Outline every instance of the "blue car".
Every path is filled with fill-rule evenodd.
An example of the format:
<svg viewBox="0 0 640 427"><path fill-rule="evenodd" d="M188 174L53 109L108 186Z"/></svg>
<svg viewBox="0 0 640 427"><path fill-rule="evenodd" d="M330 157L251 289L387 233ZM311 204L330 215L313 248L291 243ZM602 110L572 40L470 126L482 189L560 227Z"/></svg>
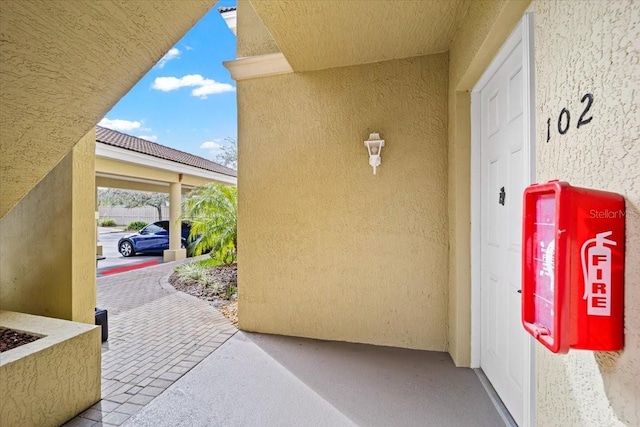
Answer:
<svg viewBox="0 0 640 427"><path fill-rule="evenodd" d="M142 228L139 232L127 235L121 238L118 243L118 251L125 257L135 256L137 253L154 252L161 252L169 248L169 221L157 221ZM190 223L182 222L181 238L182 242L182 248L186 248L188 239L191 229Z"/></svg>

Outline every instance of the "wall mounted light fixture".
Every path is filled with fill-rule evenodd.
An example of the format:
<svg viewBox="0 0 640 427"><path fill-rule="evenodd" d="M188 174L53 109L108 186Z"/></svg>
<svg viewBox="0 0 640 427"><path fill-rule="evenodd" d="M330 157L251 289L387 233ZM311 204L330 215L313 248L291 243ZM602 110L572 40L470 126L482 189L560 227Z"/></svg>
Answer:
<svg viewBox="0 0 640 427"><path fill-rule="evenodd" d="M364 143L368 151L369 157L369 163L373 168L374 176L376 173L377 168L381 163L381 158L380 156L382 147L385 145L385 141L381 139L379 133L371 133L368 140L364 141Z"/></svg>

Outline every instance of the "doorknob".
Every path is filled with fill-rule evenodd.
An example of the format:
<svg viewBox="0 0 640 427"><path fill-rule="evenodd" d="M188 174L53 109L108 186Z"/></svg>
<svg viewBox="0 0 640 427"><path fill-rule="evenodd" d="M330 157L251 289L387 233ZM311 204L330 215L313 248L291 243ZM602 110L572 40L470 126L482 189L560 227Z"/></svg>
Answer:
<svg viewBox="0 0 640 427"><path fill-rule="evenodd" d="M505 205L505 196L506 198L505 188L503 187L500 188L499 199L499 204L503 206Z"/></svg>

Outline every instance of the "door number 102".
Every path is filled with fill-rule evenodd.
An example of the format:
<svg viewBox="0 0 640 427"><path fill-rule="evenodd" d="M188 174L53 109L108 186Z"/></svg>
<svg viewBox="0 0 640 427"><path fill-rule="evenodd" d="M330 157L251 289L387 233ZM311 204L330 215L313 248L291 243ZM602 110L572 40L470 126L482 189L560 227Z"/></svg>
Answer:
<svg viewBox="0 0 640 427"><path fill-rule="evenodd" d="M581 98L581 103L586 104L578 120L576 128L578 128L591 122L594 116L588 115L594 99L593 94L587 93ZM560 135L565 135L568 131L571 125L571 114L567 108L563 108L560 113L557 120L557 130ZM548 118L547 123L547 142L549 142L551 138L551 118Z"/></svg>

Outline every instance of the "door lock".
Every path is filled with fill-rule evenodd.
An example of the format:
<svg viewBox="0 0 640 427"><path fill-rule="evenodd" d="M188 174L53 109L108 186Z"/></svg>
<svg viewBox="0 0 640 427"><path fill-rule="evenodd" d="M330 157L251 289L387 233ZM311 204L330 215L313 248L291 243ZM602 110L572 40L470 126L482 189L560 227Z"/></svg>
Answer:
<svg viewBox="0 0 640 427"><path fill-rule="evenodd" d="M503 206L505 205L505 196L506 198L505 188L503 187L501 187L499 195L499 204Z"/></svg>

